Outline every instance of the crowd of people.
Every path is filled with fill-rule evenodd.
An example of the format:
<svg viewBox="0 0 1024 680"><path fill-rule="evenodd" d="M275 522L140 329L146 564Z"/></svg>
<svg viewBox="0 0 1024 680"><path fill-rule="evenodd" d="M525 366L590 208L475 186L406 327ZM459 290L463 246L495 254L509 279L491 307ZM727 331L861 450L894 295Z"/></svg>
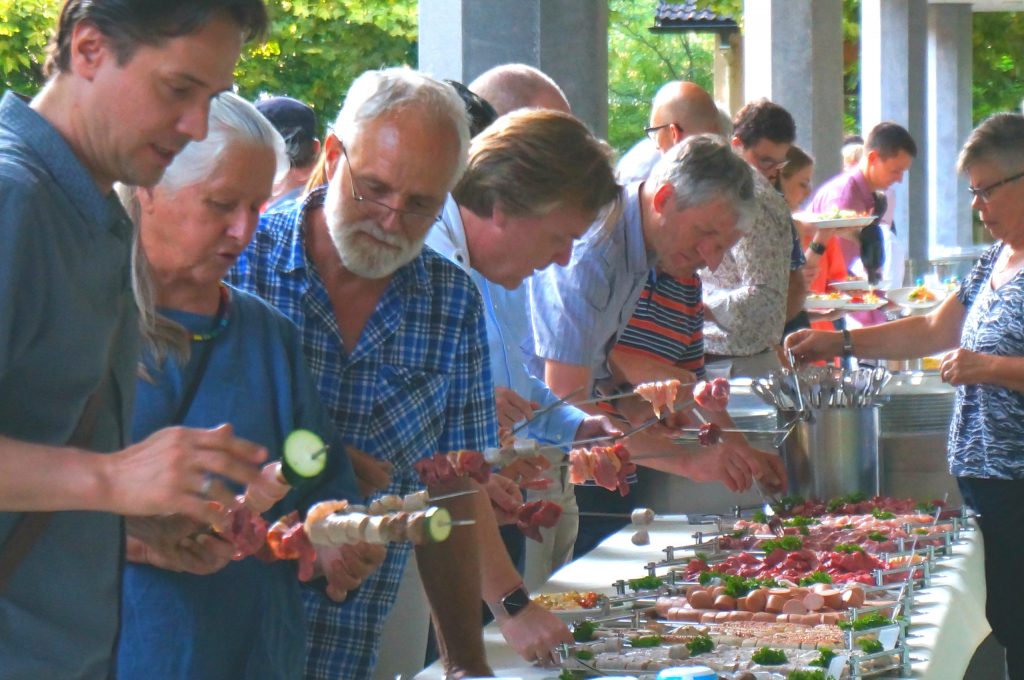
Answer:
<svg viewBox="0 0 1024 680"><path fill-rule="evenodd" d="M810 330L802 300L834 278L860 272L876 283L897 256L888 190L909 168L918 150L904 127L885 122L870 131L849 168L810 196L814 160L794 144L799 132L789 111L767 99L750 102L731 118L694 82L667 82L653 99L645 146L617 174L611 149L575 117L560 85L537 69L519 64L498 65L464 87L404 67L368 71L354 80L324 135L311 108L285 95L249 102L231 93L234 67L244 42L266 35L269 21L262 0L193 0L155 5L137 0L66 0L52 41L45 86L31 99L7 91L0 104L0 418L0 678L370 678L389 642L381 635L404 578L420 578L443 666L452 678L491 675L483 647L481 602L487 605L507 642L528 662L551 663L556 645L573 640L563 621L530 600L529 589L627 523L636 495L621 492L658 471L729 488L785 489L785 468L777 454L756 449L738 432L706 446L680 444L672 435L684 423L706 421L731 430L729 415L687 403L699 378L756 376L783 365L783 342L799 362L849 355L900 358L947 350L941 377L958 387L949 458L966 498L982 515L992 629L1009 650L1011 675L1021 673L1020 593L1009 581L1021 548L1010 537L1021 517L1020 416L1024 415L1020 298L1023 117L1004 113L978 126L959 159L981 217L998 241L955 294L927 316ZM443 543L318 545L308 572L257 549L243 558L229 528L247 513L273 520L329 500L359 504L425 487L433 501L459 520ZM566 454L576 441L619 436L639 470L616 491L567 479ZM440 453L514 447L516 434L536 447L480 481L422 479L416 467ZM281 474L284 442L297 429L323 439L324 470L308 480ZM659 424L622 438L652 414L639 397L599 401L666 378L684 386ZM824 232L791 217L807 200L815 212L846 208L877 216L867 229ZM562 507L560 520L525 545L515 518L527 500L546 500ZM405 648L417 665L427 650Z"/></svg>

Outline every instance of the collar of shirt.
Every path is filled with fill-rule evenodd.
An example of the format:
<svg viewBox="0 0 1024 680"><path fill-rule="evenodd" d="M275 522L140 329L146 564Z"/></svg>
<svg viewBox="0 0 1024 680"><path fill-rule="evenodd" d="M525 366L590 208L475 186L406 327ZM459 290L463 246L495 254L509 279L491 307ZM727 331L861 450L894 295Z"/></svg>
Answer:
<svg viewBox="0 0 1024 680"><path fill-rule="evenodd" d="M623 219L625 224L624 235L625 247L627 255L627 272L632 275L639 275L654 268L657 262L657 254L647 250L647 245L644 238L642 220L642 211L640 190L644 182L637 182L627 186L624 190ZM595 238L603 238L604 234L595 234Z"/></svg>
<svg viewBox="0 0 1024 680"><path fill-rule="evenodd" d="M459 207L453 197L449 194L443 207L441 214L428 233L426 244L467 272L472 274L472 266L465 233L465 229L461 216Z"/></svg>
<svg viewBox="0 0 1024 680"><path fill-rule="evenodd" d="M32 151L35 157L34 161L51 176L82 216L87 224L108 229L120 239L125 240L131 238L133 229L131 222L113 191L105 196L101 194L95 181L55 127L12 91L7 91L0 101L0 131L6 130Z"/></svg>
<svg viewBox="0 0 1024 680"><path fill-rule="evenodd" d="M287 222L282 239L284 247L274 249L270 257L270 266L283 273L291 274L315 269L308 259L304 243L304 230L307 214L310 210L323 207L329 185L325 184L315 189L284 218ZM400 291L413 293L430 291L430 279L420 258L415 258L412 262L400 268L393 274L392 285ZM268 218L272 213L266 213Z"/></svg>

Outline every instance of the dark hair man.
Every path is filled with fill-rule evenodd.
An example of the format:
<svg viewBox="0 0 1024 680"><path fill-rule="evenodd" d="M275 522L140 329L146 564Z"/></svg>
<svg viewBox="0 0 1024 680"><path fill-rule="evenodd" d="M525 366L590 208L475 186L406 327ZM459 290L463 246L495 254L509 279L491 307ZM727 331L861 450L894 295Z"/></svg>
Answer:
<svg viewBox="0 0 1024 680"><path fill-rule="evenodd" d="M210 474L245 484L255 479L266 451L234 437L228 425L212 430L166 429L127 449L137 357L138 318L130 284L132 225L111 190L115 181L151 187L186 143L205 137L211 97L231 86L233 70L244 40L264 32L268 20L262 0L187 0L159 3L142 0L68 0L62 10L47 66L48 82L29 104L10 91L0 101L0 473L0 667L7 678L109 678L117 630L123 515L163 516L179 513L206 524L220 519L208 500L234 504L233 495Z"/></svg>

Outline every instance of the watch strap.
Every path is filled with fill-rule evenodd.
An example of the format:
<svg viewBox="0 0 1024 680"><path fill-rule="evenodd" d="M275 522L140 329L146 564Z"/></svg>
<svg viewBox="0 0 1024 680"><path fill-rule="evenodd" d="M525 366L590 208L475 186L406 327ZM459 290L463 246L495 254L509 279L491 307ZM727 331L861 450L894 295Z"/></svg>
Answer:
<svg viewBox="0 0 1024 680"><path fill-rule="evenodd" d="M849 330L845 328L841 330L843 341L842 351L844 357L849 357L853 355L854 348L853 347L852 336Z"/></svg>

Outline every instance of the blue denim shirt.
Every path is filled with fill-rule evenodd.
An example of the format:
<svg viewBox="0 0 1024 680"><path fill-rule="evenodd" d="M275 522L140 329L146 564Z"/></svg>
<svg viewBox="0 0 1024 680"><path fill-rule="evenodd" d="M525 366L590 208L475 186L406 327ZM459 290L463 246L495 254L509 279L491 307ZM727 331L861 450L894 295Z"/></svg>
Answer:
<svg viewBox="0 0 1024 680"><path fill-rule="evenodd" d="M89 396L98 389L110 366L90 449L109 452L121 448L128 439L138 347L136 311L130 288L131 223L113 194L105 196L55 128L10 91L0 100L0 434L17 440L59 445L68 442ZM91 512L57 512L0 598L0 674L5 678L106 678L111 664L119 610L122 522L118 516ZM0 542L6 538L20 514L0 513Z"/></svg>

